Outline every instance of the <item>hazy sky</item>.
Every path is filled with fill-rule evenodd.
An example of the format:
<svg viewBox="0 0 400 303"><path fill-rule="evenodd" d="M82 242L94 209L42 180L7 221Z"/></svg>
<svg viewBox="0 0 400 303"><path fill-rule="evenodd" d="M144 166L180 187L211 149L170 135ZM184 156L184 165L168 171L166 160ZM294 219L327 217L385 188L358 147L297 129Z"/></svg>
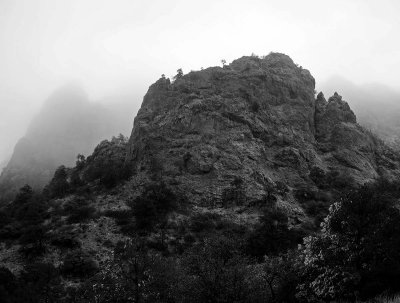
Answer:
<svg viewBox="0 0 400 303"><path fill-rule="evenodd" d="M10 153L16 140L23 135L30 119L47 96L60 85L72 79L80 81L92 98L96 99L119 92L143 95L149 85L162 75L173 76L179 67L185 72L219 64L222 58L229 62L235 58L253 53L264 55L273 50L291 55L295 62L310 70L316 79L321 82L333 75L338 74L357 83L380 82L398 89L400 76L400 0L380 0L306 1L263 0L257 1L181 0L160 1L152 0L141 1L129 0L0 0L0 160ZM139 105L142 99L133 99Z"/></svg>

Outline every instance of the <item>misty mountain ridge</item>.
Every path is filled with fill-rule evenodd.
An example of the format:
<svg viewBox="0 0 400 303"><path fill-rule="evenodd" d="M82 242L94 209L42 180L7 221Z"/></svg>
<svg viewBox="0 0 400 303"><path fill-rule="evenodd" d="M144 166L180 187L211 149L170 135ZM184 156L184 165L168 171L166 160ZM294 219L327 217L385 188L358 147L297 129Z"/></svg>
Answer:
<svg viewBox="0 0 400 303"><path fill-rule="evenodd" d="M99 141L107 139L120 133L129 133L131 126L131 121L134 110L134 103L129 96L118 96L116 102L91 102L83 88L75 84L68 84L55 91L44 103L41 110L31 121L24 137L18 141L11 156L0 177L0 188L7 193L14 193L17 189L25 184L29 184L35 188L41 188L49 181L57 167L61 165L73 166L78 154L89 155Z"/></svg>

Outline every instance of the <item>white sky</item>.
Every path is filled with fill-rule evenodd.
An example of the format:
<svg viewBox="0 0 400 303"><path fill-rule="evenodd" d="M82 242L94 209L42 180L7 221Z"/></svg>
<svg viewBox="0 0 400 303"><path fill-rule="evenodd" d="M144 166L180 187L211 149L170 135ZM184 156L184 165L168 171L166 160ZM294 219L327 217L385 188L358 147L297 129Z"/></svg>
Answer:
<svg viewBox="0 0 400 303"><path fill-rule="evenodd" d="M148 0L144 1L126 0L0 0L0 160L10 153L16 140L23 135L30 119L47 96L59 86L72 79L80 81L93 99L122 91L143 96L148 86L164 74L171 77L179 67L185 72L219 64L222 58L229 62L236 58L253 53L264 55L274 51L286 53L297 63L310 70L317 82L321 82L336 74L352 80L356 83L380 82L398 89L400 74L400 0L300 0L261 0L231 1L205 0ZM140 104L141 99L131 101Z"/></svg>

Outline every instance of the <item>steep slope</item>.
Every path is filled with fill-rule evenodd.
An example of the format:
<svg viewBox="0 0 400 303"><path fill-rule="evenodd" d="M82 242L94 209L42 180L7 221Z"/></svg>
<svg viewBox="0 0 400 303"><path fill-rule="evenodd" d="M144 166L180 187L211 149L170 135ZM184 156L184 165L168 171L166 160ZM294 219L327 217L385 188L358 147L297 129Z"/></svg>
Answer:
<svg viewBox="0 0 400 303"><path fill-rule="evenodd" d="M132 114L126 108L131 109L126 100L122 100L117 104L108 104L107 106L90 102L86 94L80 87L68 85L60 89L51 95L45 103L41 111L32 121L25 136L19 140L14 149L13 155L0 177L0 195L6 200L14 194L22 185L29 184L35 188L40 188L46 184L53 175L56 168L61 165L73 166L78 154L90 154L99 141L106 139L123 131L128 131ZM119 107L125 109L119 111Z"/></svg>
<svg viewBox="0 0 400 303"><path fill-rule="evenodd" d="M326 100L321 93L315 98L315 81L309 71L295 64L287 55L272 53L264 58L253 57L242 57L223 67L213 67L183 75L178 75L175 82L162 78L151 86L135 119L127 158L136 172L133 182L139 183L147 178L161 178L189 197L192 202L202 205L214 205L223 204L227 193L240 189L244 194L244 198L236 202L247 204L265 200L272 193L286 192L306 186L314 186L333 175L340 178L348 185L364 183L381 175L393 176L399 173L399 157L367 131L357 124L355 116L346 102L337 94ZM290 203L293 196L289 195L284 200ZM276 194L278 200L284 195Z"/></svg>

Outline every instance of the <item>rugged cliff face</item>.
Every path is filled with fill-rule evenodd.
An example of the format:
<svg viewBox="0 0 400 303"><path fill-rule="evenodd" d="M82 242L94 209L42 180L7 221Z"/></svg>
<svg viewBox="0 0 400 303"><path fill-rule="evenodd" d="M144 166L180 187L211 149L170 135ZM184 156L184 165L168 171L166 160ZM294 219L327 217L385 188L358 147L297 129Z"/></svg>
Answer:
<svg viewBox="0 0 400 303"><path fill-rule="evenodd" d="M346 182L362 183L382 175L393 176L399 172L399 158L381 142L357 124L355 116L346 102L337 93L326 101L322 93L315 98L315 81L308 70L298 66L286 54L272 53L262 59L257 57L242 57L223 67L213 67L180 76L172 84L169 79L161 78L149 88L139 112L135 119L127 157L136 173L133 181L139 183L148 178L161 178L189 196L193 203L205 205L222 203L227 190L240 186L245 197L241 203L250 203L261 200L273 191L279 193L279 188L286 192L305 186L315 186L319 181L310 178L310 173L317 171L323 176L330 174L347 177ZM290 194L285 200L291 202Z"/></svg>

